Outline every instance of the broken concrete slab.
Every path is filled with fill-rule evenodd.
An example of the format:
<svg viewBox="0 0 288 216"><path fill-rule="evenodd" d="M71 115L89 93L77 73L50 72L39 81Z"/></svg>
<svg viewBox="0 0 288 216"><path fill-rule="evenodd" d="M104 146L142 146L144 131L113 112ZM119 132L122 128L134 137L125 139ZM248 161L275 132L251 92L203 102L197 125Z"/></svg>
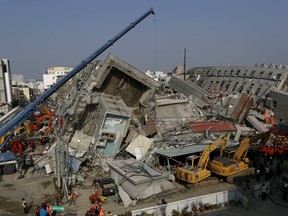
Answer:
<svg viewBox="0 0 288 216"><path fill-rule="evenodd" d="M168 180L169 175L160 172L154 169L150 168L144 166L144 164L131 158L127 160L120 160L109 162L108 163L111 170L111 175L117 185L121 186L126 193L133 199L137 200L146 198L162 192L162 191L172 189L176 187Z"/></svg>

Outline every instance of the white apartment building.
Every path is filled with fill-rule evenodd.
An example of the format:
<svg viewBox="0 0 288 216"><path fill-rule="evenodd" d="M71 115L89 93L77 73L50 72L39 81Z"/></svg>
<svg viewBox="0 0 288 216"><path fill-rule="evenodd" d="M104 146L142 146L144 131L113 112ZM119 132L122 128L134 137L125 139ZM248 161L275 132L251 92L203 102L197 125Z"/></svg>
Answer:
<svg viewBox="0 0 288 216"><path fill-rule="evenodd" d="M24 76L21 74L13 74L12 77L12 81L15 81L19 83L24 83Z"/></svg>
<svg viewBox="0 0 288 216"><path fill-rule="evenodd" d="M12 86L11 81L10 64L8 59L0 59L0 116L2 116L9 112L11 110L12 98Z"/></svg>
<svg viewBox="0 0 288 216"><path fill-rule="evenodd" d="M167 74L162 71L158 71L152 72L154 71L147 70L145 73L146 75L152 78L157 81L160 81L161 78L167 77Z"/></svg>
<svg viewBox="0 0 288 216"><path fill-rule="evenodd" d="M64 67L59 66L55 67L52 67L46 68L46 72L47 73L43 74L43 79L44 89L47 89L58 81L56 80L64 76L70 72L73 68L69 67Z"/></svg>
<svg viewBox="0 0 288 216"><path fill-rule="evenodd" d="M168 76L168 74L163 72L164 71L157 71L153 72L153 71L148 70L144 73L148 76L162 84L167 84L167 83L170 79L172 77Z"/></svg>

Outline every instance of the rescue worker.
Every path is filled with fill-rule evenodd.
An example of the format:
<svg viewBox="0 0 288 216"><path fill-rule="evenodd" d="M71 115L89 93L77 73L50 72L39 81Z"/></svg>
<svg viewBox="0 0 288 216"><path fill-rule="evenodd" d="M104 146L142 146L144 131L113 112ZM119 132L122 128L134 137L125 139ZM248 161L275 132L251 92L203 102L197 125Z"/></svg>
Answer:
<svg viewBox="0 0 288 216"><path fill-rule="evenodd" d="M266 109L265 109L263 114L265 119L265 123L268 124L269 124L268 110Z"/></svg>
<svg viewBox="0 0 288 216"><path fill-rule="evenodd" d="M270 122L273 126L275 122L274 114L271 114L270 118Z"/></svg>
<svg viewBox="0 0 288 216"><path fill-rule="evenodd" d="M40 216L46 216L47 214L46 205L47 204L43 203L42 202L40 212Z"/></svg>
<svg viewBox="0 0 288 216"><path fill-rule="evenodd" d="M96 189L95 189L93 194L89 196L90 203L93 204L98 200L98 194Z"/></svg>
<svg viewBox="0 0 288 216"><path fill-rule="evenodd" d="M96 215L96 210L94 205L93 204L87 212L88 215L91 216L92 216Z"/></svg>
<svg viewBox="0 0 288 216"><path fill-rule="evenodd" d="M265 184L263 184L261 188L262 194L262 200L266 200L267 196L267 188Z"/></svg>
<svg viewBox="0 0 288 216"><path fill-rule="evenodd" d="M47 214L47 215L51 216L53 214L52 205L50 204L48 204L46 208Z"/></svg>
<svg viewBox="0 0 288 216"><path fill-rule="evenodd" d="M105 216L105 214L104 210L100 204L99 211L99 212L98 216Z"/></svg>
<svg viewBox="0 0 288 216"><path fill-rule="evenodd" d="M28 214L28 204L26 202L25 198L22 198L22 204L24 212L24 214Z"/></svg>
<svg viewBox="0 0 288 216"><path fill-rule="evenodd" d="M40 207L37 207L35 211L35 216L40 216Z"/></svg>

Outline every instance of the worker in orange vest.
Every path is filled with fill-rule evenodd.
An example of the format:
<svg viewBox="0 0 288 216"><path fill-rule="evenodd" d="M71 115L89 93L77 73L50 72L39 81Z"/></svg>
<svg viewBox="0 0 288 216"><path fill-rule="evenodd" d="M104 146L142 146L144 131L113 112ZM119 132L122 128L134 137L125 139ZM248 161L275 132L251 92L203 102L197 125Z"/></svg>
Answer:
<svg viewBox="0 0 288 216"><path fill-rule="evenodd" d="M265 109L263 114L265 119L265 123L268 124L269 122L268 111L269 110Z"/></svg>
<svg viewBox="0 0 288 216"><path fill-rule="evenodd" d="M271 114L270 118L270 122L273 126L275 122L274 116L275 115Z"/></svg>
<svg viewBox="0 0 288 216"><path fill-rule="evenodd" d="M101 206L101 204L99 208L99 212L98 216L105 216L105 214L104 210Z"/></svg>

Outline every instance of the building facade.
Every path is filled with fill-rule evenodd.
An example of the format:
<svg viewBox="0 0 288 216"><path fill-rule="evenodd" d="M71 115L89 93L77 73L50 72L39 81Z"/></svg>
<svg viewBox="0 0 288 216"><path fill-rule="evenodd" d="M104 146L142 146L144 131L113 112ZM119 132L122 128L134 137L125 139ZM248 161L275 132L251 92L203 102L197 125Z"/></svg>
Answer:
<svg viewBox="0 0 288 216"><path fill-rule="evenodd" d="M47 89L58 81L56 80L68 74L73 68L69 67L62 67L58 66L56 67L52 67L46 68L46 72L47 73L43 74L43 77L44 89Z"/></svg>
<svg viewBox="0 0 288 216"><path fill-rule="evenodd" d="M8 59L0 59L0 116L2 116L9 112L11 110L12 98L12 88L11 79L10 68L10 64Z"/></svg>
<svg viewBox="0 0 288 216"><path fill-rule="evenodd" d="M24 76L21 74L13 74L12 77L12 81L15 81L19 83L24 83Z"/></svg>
<svg viewBox="0 0 288 216"><path fill-rule="evenodd" d="M193 82L204 89L209 92L213 95L221 93L245 93L247 94L252 93L256 101L260 99L264 99L269 93L270 89L275 89L283 91L288 91L288 86L286 81L288 72L287 67L278 66L276 67L273 65L259 65L254 67L234 67L230 66L216 67L199 67L193 68L189 70L189 80Z"/></svg>

